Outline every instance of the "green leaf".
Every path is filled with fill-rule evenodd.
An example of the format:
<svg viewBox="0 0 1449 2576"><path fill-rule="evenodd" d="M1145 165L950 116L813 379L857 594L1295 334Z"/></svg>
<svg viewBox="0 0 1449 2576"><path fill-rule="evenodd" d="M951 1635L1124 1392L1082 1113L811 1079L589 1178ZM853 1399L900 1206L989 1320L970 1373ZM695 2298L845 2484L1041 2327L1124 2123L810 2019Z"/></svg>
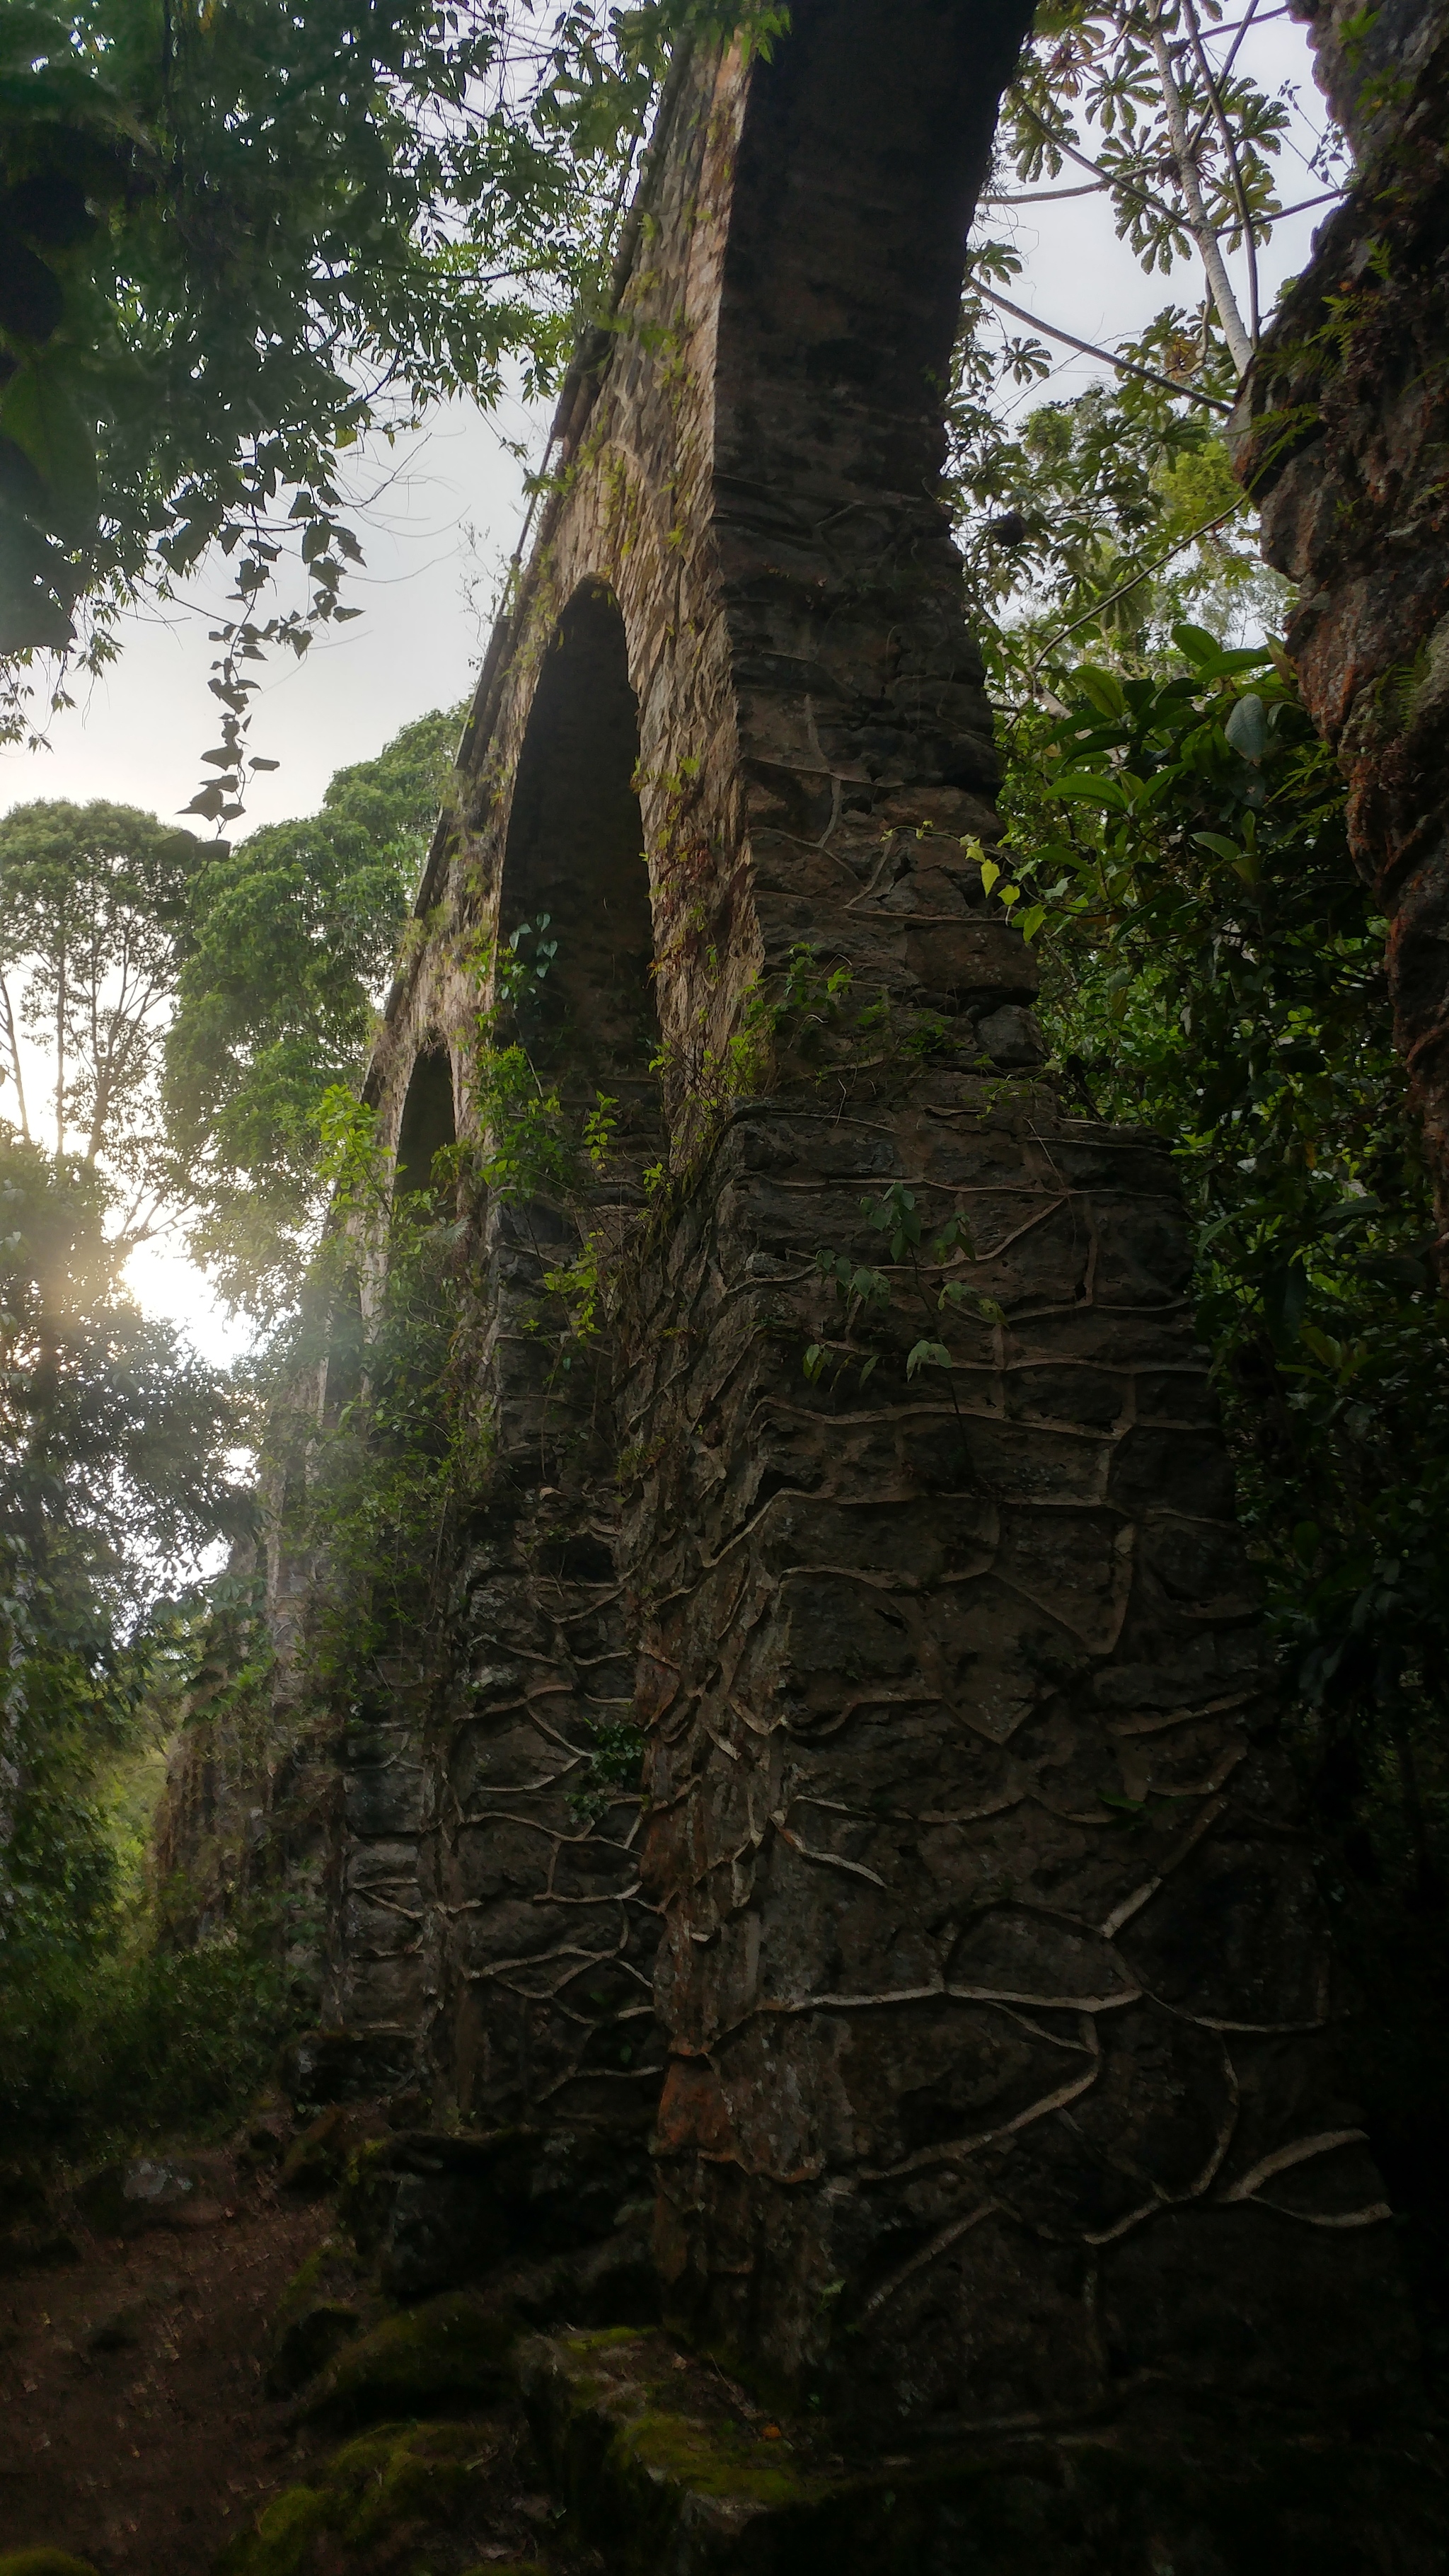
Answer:
<svg viewBox="0 0 1449 2576"><path fill-rule="evenodd" d="M1254 763L1262 762L1270 746L1271 739L1264 702L1256 693L1247 693L1238 700L1227 720L1225 731L1227 740L1244 759Z"/></svg>
<svg viewBox="0 0 1449 2576"><path fill-rule="evenodd" d="M908 1380L913 1379L922 1367L930 1366L949 1370L953 1365L950 1353L946 1346L938 1341L923 1337L915 1343L907 1356L906 1371Z"/></svg>
<svg viewBox="0 0 1449 2576"><path fill-rule="evenodd" d="M1045 793L1059 799L1100 805L1105 810L1118 812L1127 810L1129 799L1117 781L1084 771L1069 771L1052 777L1046 782Z"/></svg>
<svg viewBox="0 0 1449 2576"><path fill-rule="evenodd" d="M1114 673L1084 662L1072 673L1072 686L1102 714L1109 717L1123 718L1127 712L1127 702L1120 679Z"/></svg>
<svg viewBox="0 0 1449 2576"><path fill-rule="evenodd" d="M95 437L81 418L65 385L59 353L45 352L17 370L0 398L0 430L21 448L43 480L57 533L81 540L93 524L99 507Z"/></svg>

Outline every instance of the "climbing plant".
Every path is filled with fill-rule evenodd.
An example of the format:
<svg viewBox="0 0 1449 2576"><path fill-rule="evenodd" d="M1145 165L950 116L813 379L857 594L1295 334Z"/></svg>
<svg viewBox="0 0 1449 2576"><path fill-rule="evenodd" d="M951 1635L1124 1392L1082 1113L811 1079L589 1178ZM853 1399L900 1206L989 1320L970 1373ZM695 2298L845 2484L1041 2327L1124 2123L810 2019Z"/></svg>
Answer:
<svg viewBox="0 0 1449 2576"><path fill-rule="evenodd" d="M1442 1534L1449 1495L1449 1311L1437 1297L1428 1260L1432 1216L1392 1038L1383 953L1386 924L1372 913L1348 856L1341 775L1304 716L1289 670L1272 648L1225 650L1204 629L1178 626L1176 675L1133 678L1085 663L1067 685L1065 712L1021 719L1014 742L1009 847L1025 886L1040 896L1049 1021L1067 1093L1106 1117L1142 1120L1168 1134L1198 1223L1198 1311L1234 1431L1247 1524L1262 1553L1275 1623L1302 1700L1319 1714L1325 1759L1341 1738L1397 1771L1404 1829L1417 1873L1434 1867L1413 1743L1438 1739L1449 1678L1449 1567Z"/></svg>

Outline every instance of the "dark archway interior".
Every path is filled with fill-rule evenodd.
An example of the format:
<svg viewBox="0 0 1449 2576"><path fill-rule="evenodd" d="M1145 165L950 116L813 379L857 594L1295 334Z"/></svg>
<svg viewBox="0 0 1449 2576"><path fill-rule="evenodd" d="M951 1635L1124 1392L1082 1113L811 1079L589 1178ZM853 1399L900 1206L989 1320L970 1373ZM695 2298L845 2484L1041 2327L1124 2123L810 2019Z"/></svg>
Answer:
<svg viewBox="0 0 1449 2576"><path fill-rule="evenodd" d="M653 933L642 819L633 781L639 755L637 705L629 679L624 625L618 603L602 584L589 584L570 600L540 673L517 773L504 866L499 928L505 948L523 923L531 925L517 952L527 965L536 958L539 916L550 916L544 939L557 945L543 978L520 997L518 1027L537 1067L560 1082L567 1102L590 1102L600 1090L617 1101L620 1141L651 1123L658 1087L648 1068L659 1042L652 983Z"/></svg>
<svg viewBox="0 0 1449 2576"><path fill-rule="evenodd" d="M754 71L738 158L720 317L718 372L718 466L726 496L774 491L783 462L841 474L874 503L882 493L934 494L944 454L944 408L960 302L966 236L989 157L1000 97L1032 20L1031 0L900 0L886 13L877 0L794 0L789 40Z"/></svg>
<svg viewBox="0 0 1449 2576"><path fill-rule="evenodd" d="M454 1142L456 1134L451 1060L445 1048L433 1047L419 1054L413 1067L401 1121L396 1158L395 1189L398 1194L430 1191L434 1186L433 1163L437 1153Z"/></svg>

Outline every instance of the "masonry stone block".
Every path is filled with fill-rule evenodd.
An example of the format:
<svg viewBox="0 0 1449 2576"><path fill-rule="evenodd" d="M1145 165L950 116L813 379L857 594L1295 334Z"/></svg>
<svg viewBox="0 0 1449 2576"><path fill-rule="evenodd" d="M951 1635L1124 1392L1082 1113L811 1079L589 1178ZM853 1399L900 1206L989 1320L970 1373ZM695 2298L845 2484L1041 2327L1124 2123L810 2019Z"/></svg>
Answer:
<svg viewBox="0 0 1449 2576"><path fill-rule="evenodd" d="M558 928L557 970L516 1028L574 1118L608 1096L619 1122L601 1170L480 1202L467 1246L471 1387L490 1452L473 1515L456 1534L425 1686L347 1727L341 1749L336 1944L350 2019L414 2023L434 2088L463 2141L527 2129L546 2188L601 2233L647 2196L670 2331L834 2444L915 2463L1046 2444L1063 2496L1084 2440L1237 2474L1247 2440L1316 2441L1414 2407L1412 2343L1382 2192L1333 2064L1331 1981L1226 1459L1190 1311L1191 1253L1163 1142L1069 1115L1041 1067L1032 954L985 891L974 842L995 836L993 728L938 483L965 227L1028 10L1005 0L801 0L770 58L699 40L672 79L609 330L584 348L561 400L534 547L488 657L369 1082L386 1134L397 1135L419 1053L447 1038L465 1140L477 1135L476 1015L500 1002L492 961L542 908ZM578 1256L598 1263L597 1329L562 1360L549 1277ZM1138 2576L1159 2562L1087 2515L1069 2564ZM452 2204L421 2175L399 2235L436 2269ZM571 2403L545 2354L540 2409ZM920 1219L915 1248L889 1252L902 1210ZM639 1779L600 1750L639 1741Z"/></svg>

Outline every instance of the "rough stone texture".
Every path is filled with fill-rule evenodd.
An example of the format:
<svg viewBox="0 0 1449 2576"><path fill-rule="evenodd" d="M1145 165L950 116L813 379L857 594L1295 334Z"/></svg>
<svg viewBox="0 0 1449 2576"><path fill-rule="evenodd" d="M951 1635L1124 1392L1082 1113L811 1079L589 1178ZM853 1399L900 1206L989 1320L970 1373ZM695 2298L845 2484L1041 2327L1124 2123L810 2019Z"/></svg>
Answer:
<svg viewBox="0 0 1449 2576"><path fill-rule="evenodd" d="M1358 145L1362 169L1348 198L1319 231L1312 262L1289 292L1248 379L1235 420L1239 472L1261 505L1263 551L1303 592L1286 639L1315 725L1337 751L1349 783L1349 826L1356 864L1391 922L1388 957L1396 1026L1438 1191L1442 1267L1449 1240L1449 1026L1449 522L1445 459L1449 430L1449 190L1443 143L1449 114L1449 14L1441 0L1394 0L1375 12L1326 8L1311 19L1323 83Z"/></svg>
<svg viewBox="0 0 1449 2576"><path fill-rule="evenodd" d="M1189 1256L1155 1142L1059 1119L1045 1094L954 1073L918 1080L906 1105L866 1097L814 1119L777 1100L742 1107L672 1241L643 1271L627 1416L652 1467L635 1489L633 1529L652 1743L646 1883L666 1913L658 1994L672 2053L659 2124L661 2265L674 2318L881 2434L939 2433L1169 2410L1213 2390L1301 2416L1380 2405L1407 2363L1401 2313L1385 2287L1382 2192L1319 2044L1328 2002L1306 1850L1295 1840L1229 1478L1185 1301ZM974 1274L1006 1319L946 1324L956 1371L904 1378L920 1317L893 1310L867 1390L811 1391L798 1355L825 1329L812 1253L823 1242L869 1258L858 1202L898 1176L939 1216L968 1214Z"/></svg>
<svg viewBox="0 0 1449 2576"><path fill-rule="evenodd" d="M335 1772L330 1749L286 1687L285 1673L260 1670L251 1626L223 1608L210 1620L196 1677L184 1699L152 1830L150 1869L166 1938L180 1946L218 1932L238 1907L286 1893L290 1966L299 1978L322 1973L319 1951ZM257 1577L256 1546L250 1539L234 1548L227 1572L243 1595ZM269 1587L269 1609L276 1606L275 1587Z"/></svg>
<svg viewBox="0 0 1449 2576"><path fill-rule="evenodd" d="M597 1180L483 1211L472 1250L477 1400L493 1444L485 1495L458 1558L443 1652L410 1702L384 1688L347 1730L337 1846L336 2010L359 2041L414 2029L447 2110L476 2129L527 2126L600 2198L629 2191L657 2105L658 2253L674 2325L876 2448L1110 2427L1161 2451L1370 2428L1409 2403L1409 2336L1379 2185L1324 2051L1327 1979L1203 1357L1192 1341L1183 1222L1158 1142L1065 1118L1040 1076L1031 961L962 843L994 833L992 727L939 491L941 412L968 211L1026 11L978 0L803 0L772 64L699 50L673 81L614 316L565 389L537 545L490 655L417 908L429 926L391 998L371 1090L404 1163L416 1064L450 1051L460 1134L476 1127L473 1034L498 944L548 910L560 951L528 1031L537 1064L580 1114L601 1089L619 1103L618 1152ZM879 1365L806 1381L805 1346L842 1338L815 1255L883 1256L860 1205L908 1188L927 1227L861 1330ZM608 1329L566 1377L539 1326L549 1274L593 1238L606 1274ZM584 1800L597 1728L631 1712L649 1728L647 1799ZM447 2172L429 2203L393 2207L399 2259L435 2262ZM1082 2538L1071 2567L1158 2567L1137 2541ZM934 1229L954 1216L970 1230L944 1257L966 1303L941 1313ZM925 1334L948 1344L952 1368L906 1365Z"/></svg>
<svg viewBox="0 0 1449 2576"><path fill-rule="evenodd" d="M1345 2576L1365 2565L1357 2534L1415 2525L1404 2551L1375 2563L1433 2566L1432 2497L1387 2492L1382 2469L1368 2457L1337 2459L1246 2443L1223 2475L1181 2458L1145 2463L1098 2444L1059 2448L1031 2439L977 2454L847 2461L819 2419L773 2418L718 2369L692 2365L659 2336L612 2332L532 2338L517 2349L513 2365L544 2456L579 2524L627 2576L920 2576L990 2569L993 2576L1157 2575L1167 2566L1207 2576Z"/></svg>

